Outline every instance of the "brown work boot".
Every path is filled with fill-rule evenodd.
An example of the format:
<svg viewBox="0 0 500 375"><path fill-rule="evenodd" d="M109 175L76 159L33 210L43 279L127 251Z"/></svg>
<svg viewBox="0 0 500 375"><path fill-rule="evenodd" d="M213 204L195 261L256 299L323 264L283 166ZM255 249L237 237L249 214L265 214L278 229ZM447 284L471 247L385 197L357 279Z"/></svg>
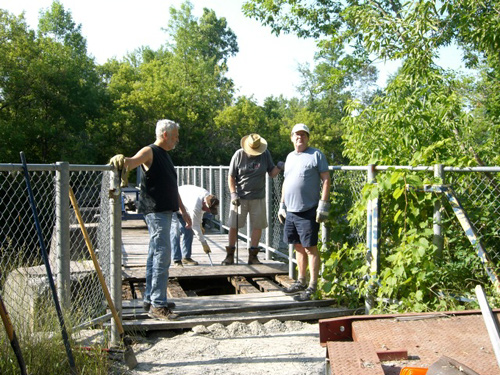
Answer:
<svg viewBox="0 0 500 375"><path fill-rule="evenodd" d="M252 248L248 249L249 253L248 264L262 264L259 260L257 256L257 255L259 252L259 248L257 247L250 247Z"/></svg>
<svg viewBox="0 0 500 375"><path fill-rule="evenodd" d="M178 318L178 314L173 313L168 307L157 307L151 306L151 307L148 314L151 318L159 320L174 320Z"/></svg>
<svg viewBox="0 0 500 375"><path fill-rule="evenodd" d="M199 264L199 263L191 258L183 258L182 260L182 264L185 265L190 265L194 266Z"/></svg>
<svg viewBox="0 0 500 375"><path fill-rule="evenodd" d="M226 249L227 255L225 259L223 260L222 265L233 265L234 263L234 258L235 246L227 246Z"/></svg>

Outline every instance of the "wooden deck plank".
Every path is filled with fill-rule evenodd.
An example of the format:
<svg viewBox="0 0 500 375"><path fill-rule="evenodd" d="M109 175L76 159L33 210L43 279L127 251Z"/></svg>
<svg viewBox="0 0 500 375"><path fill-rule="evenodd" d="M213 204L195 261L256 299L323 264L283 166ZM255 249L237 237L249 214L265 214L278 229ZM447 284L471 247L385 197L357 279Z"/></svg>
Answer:
<svg viewBox="0 0 500 375"><path fill-rule="evenodd" d="M171 299L176 305L175 312L180 314L189 316L193 315L213 314L233 312L261 311L287 309L301 307L308 307L313 308L318 307L331 306L335 304L335 300L326 300L294 301L293 296L289 296L280 291L274 292L243 294L222 295L179 298ZM137 299L129 301L123 301L123 314L124 318L137 317L141 316L146 318L142 309L142 301Z"/></svg>
<svg viewBox="0 0 500 375"><path fill-rule="evenodd" d="M279 274L288 274L288 265L281 263L262 263L264 264L248 265L244 264L240 265L222 266L198 265L200 266L171 267L169 270L169 278L209 278L218 277L241 276L249 277L256 276L273 276ZM124 281L133 280L141 281L145 279L145 268L140 267L138 268L124 268L122 272L122 278Z"/></svg>
<svg viewBox="0 0 500 375"><path fill-rule="evenodd" d="M149 319L123 320L123 326L126 331L149 331L160 330L183 329L188 329L198 325L203 325L208 326L217 323L228 325L236 321L246 323L257 321L261 323L265 323L273 319L277 319L282 321L291 320L317 320L329 317L345 316L350 314L354 311L343 308L325 307L314 307L312 308L300 308L281 310L257 311L220 314L211 314L195 316L181 316L177 319L172 321L164 321Z"/></svg>
<svg viewBox="0 0 500 375"><path fill-rule="evenodd" d="M127 227L122 225L122 266L126 269L130 267L145 267L148 250L149 236L147 229L143 221L132 221L127 223ZM211 254L213 265L220 265L226 255L225 247L228 240L227 234L222 234L219 230L209 229L206 233L206 239L212 251ZM195 238L193 242L192 251L192 257L202 265L210 265L209 258L204 252L200 242ZM246 264L248 259L247 243L240 239L238 242L238 253L235 262L238 265ZM262 252L257 255L261 261L264 260L268 263L281 263L270 260L265 260L265 253Z"/></svg>

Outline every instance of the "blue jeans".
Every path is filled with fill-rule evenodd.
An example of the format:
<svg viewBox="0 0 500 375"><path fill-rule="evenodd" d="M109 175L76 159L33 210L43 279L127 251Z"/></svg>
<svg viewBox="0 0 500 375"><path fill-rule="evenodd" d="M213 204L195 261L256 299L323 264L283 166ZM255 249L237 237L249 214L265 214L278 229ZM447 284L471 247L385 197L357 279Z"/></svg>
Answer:
<svg viewBox="0 0 500 375"><path fill-rule="evenodd" d="M168 212L152 213L145 215L145 220L147 224L150 238L146 267L146 283L144 301L150 303L155 307L167 307L167 290L169 271L171 260L170 230L172 219L172 212Z"/></svg>
<svg viewBox="0 0 500 375"><path fill-rule="evenodd" d="M180 214L174 213L172 217L172 222L170 234L172 247L172 261L181 261L182 258L191 258L192 245L193 241L193 233L194 233L192 229L186 229L186 224L184 220Z"/></svg>

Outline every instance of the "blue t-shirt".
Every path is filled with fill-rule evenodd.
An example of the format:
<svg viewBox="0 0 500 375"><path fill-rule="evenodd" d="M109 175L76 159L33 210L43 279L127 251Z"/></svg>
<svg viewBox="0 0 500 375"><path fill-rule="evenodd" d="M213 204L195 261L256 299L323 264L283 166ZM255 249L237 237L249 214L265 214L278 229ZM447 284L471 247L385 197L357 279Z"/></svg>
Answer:
<svg viewBox="0 0 500 375"><path fill-rule="evenodd" d="M329 170L327 161L325 155L319 150L315 148L309 147L303 152L299 153L295 151L288 154L285 165L284 176L284 201L288 212L304 212L317 206L320 199L321 185L321 181L320 174Z"/></svg>

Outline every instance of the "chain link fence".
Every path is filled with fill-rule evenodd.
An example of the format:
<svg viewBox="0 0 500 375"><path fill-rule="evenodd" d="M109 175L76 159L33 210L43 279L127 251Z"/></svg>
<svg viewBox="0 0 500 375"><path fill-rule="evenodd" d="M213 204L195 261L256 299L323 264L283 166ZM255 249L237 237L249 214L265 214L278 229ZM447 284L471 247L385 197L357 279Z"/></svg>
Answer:
<svg viewBox="0 0 500 375"><path fill-rule="evenodd" d="M45 248L48 253L49 264L56 286L59 302L66 318L68 327L78 327L106 314L106 301L74 210L69 201L69 189L73 189L90 240L108 285L112 285L115 280L113 271L114 221L116 206L110 203L111 183L115 177L109 166L70 166L67 162L47 165L28 165L28 173L32 188ZM50 289L41 250L40 240L37 234L34 216L30 205L25 177L21 165L0 163L0 293L18 336L30 337L33 332L55 330L54 324L56 315L54 301Z"/></svg>
<svg viewBox="0 0 500 375"><path fill-rule="evenodd" d="M69 202L69 187L73 189L89 235L117 308L121 311L121 201L117 197L120 191L114 188L118 180L110 166L81 166L59 163L48 165L28 165L29 173L45 242L61 305L72 327L82 326L106 316L106 302L75 214ZM55 314L46 275L21 165L0 163L0 292L16 329L29 336L33 332L41 329ZM449 167L443 169L442 179L453 187L483 245L497 268L500 264L500 234L498 220L500 212L500 188L498 183L500 168L475 168L461 169ZM330 168L332 180L331 194L332 206L331 216L333 225L344 226L347 230L335 231L343 236L329 243L348 243L352 245L367 243L368 227L353 228L349 223L347 213L360 198L365 185L370 179L368 166L335 166ZM203 187L220 198L219 215L213 219L216 226L226 234L229 211L232 207L227 183L228 166L212 167L177 167L179 185L191 184ZM283 227L277 218L283 178L282 173L273 179L268 177L266 184L267 210L269 226L263 233L260 244L266 251L267 260L276 256L294 266L293 251L283 241ZM451 212L445 208L442 213L450 215L451 228L455 237L468 240ZM435 167L404 168L431 176ZM239 234L244 239L248 238L248 228L242 228ZM0 338L2 345L9 345L2 332ZM389 167L374 167L379 173ZM441 206L446 207L447 203L444 197Z"/></svg>
<svg viewBox="0 0 500 375"><path fill-rule="evenodd" d="M466 213L479 240L486 251L491 261L496 269L496 275L500 274L500 168L491 168L484 167L480 168L463 169L453 168L444 168L444 178L446 183L452 186Z"/></svg>
<svg viewBox="0 0 500 375"><path fill-rule="evenodd" d="M498 268L500 264L500 237L498 219L500 212L500 186L498 182L499 167L458 168L445 167L440 176L445 183L452 186L470 219L479 239ZM370 177L370 169L373 168L374 173L382 173L390 169L406 169L419 174L422 178L433 178L437 166L425 167L351 166L330 166L332 182L331 190L332 209L331 213L332 225L346 229L334 231L343 235L332 242L341 245L346 242L352 246L369 242L371 227L352 227L348 221L347 215L355 203L360 200L363 188L374 175ZM221 230L227 230L227 219L231 208L229 191L227 182L228 166L212 167L189 166L191 167L177 167L180 185L191 184L200 186L217 195L221 202L218 220ZM269 226L262 234L261 245L269 252L294 262L291 249L283 241L283 227L277 218L280 202L283 175L281 174L272 179L267 176L266 193L268 200L268 218ZM449 215L450 229L456 236L469 241L445 199L442 203L443 214ZM377 230L376 238L383 237L383 229L372 223L372 227ZM248 239L248 228L241 228L238 236ZM322 240L326 241L330 233L324 233ZM372 215L367 211L367 216Z"/></svg>

